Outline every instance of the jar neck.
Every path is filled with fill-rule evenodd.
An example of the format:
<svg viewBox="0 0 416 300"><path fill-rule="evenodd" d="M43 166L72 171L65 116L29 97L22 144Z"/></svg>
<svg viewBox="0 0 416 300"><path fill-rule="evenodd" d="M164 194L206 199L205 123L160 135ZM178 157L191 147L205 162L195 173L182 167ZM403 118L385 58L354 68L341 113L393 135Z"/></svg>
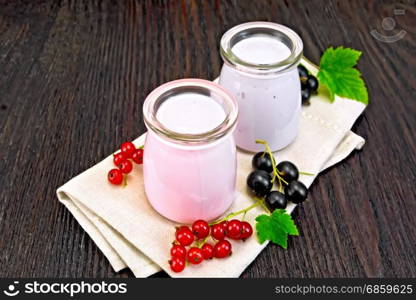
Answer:
<svg viewBox="0 0 416 300"><path fill-rule="evenodd" d="M220 53L224 61L224 63L242 72L260 76L265 75L279 74L297 66L302 56L303 44L299 36L292 30L282 25L269 22L249 22L233 27L224 34L221 40ZM249 39L254 37L261 37L276 41L288 50L289 54L285 57L272 61L262 62L260 63L251 61L239 56L233 49L239 42Z"/></svg>
<svg viewBox="0 0 416 300"><path fill-rule="evenodd" d="M164 84L157 88L149 94L144 103L143 107L144 121L148 129L154 133L159 137L169 142L189 146L197 146L215 142L225 136L234 129L237 120L238 110L237 102L234 97L217 84L209 81L198 79L181 79ZM168 99L179 98L186 93L190 93L198 96L202 96L220 106L224 111L224 119L207 130L195 132L191 130L178 130L162 122L158 116L158 110ZM183 114L175 112L174 118L184 118Z"/></svg>

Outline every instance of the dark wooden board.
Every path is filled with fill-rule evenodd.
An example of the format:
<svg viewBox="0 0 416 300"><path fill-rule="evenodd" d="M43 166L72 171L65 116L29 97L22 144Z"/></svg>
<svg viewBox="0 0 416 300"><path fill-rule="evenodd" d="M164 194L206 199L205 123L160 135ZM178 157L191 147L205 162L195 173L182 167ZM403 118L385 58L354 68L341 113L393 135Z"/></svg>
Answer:
<svg viewBox="0 0 416 300"><path fill-rule="evenodd" d="M354 153L342 163L320 175L311 188L309 201L296 210L301 237L291 239L288 251L275 246L268 246L241 276L246 277L416 277L416 145L415 141L416 117L415 1L335 1L317 0L267 1L263 0L219 1L2 1L0 5L0 277L132 277L129 271L115 273L104 256L67 210L56 199L55 190L69 179L103 159L124 141L135 138L145 130L141 114L141 105L146 95L161 83L184 77L212 79L218 75L222 64L218 51L219 39L226 29L243 22L257 20L268 20L288 25L298 32L304 40L306 56L317 64L324 49L330 46L345 45L364 51L359 66L368 85L371 103L353 129L368 141L362 151ZM372 28L386 35L392 35L403 29L407 32L404 38L394 43L382 43L371 36ZM391 31L382 30L382 19L393 16L397 26ZM404 9L405 15L394 15L394 9Z"/></svg>

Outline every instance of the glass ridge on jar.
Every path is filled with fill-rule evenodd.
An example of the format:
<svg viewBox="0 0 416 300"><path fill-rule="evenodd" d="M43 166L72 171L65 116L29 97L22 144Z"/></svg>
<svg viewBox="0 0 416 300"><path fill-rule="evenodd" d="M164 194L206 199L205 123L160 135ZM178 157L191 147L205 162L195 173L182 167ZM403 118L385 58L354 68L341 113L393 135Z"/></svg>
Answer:
<svg viewBox="0 0 416 300"><path fill-rule="evenodd" d="M197 219L212 220L224 213L230 206L235 198L237 161L236 156L236 147L233 135L238 114L238 107L235 98L220 86L210 81L198 79L182 79L163 84L148 95L143 106L144 121L148 131L146 136L143 167L145 192L150 203L156 211L167 218L180 223L191 223Z"/></svg>
<svg viewBox="0 0 416 300"><path fill-rule="evenodd" d="M232 93L237 99L239 107L239 114L235 136L237 146L245 150L255 152L263 150L263 146L255 143L257 139L266 140L273 151L284 148L294 140L298 131L301 108L301 89L297 66L302 56L303 44L299 36L292 30L282 25L268 22L250 22L233 27L222 36L220 50L224 62L219 79L219 84Z"/></svg>

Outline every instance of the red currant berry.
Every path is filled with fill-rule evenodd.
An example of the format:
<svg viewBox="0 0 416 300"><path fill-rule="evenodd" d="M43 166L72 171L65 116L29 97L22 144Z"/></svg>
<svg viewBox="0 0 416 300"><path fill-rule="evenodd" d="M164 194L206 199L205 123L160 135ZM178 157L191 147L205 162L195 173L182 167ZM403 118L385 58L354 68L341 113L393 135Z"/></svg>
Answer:
<svg viewBox="0 0 416 300"><path fill-rule="evenodd" d="M252 234L253 233L253 229L251 225L248 222L244 221L242 223L241 221L242 227L241 236L240 238L244 240L245 239L249 238Z"/></svg>
<svg viewBox="0 0 416 300"><path fill-rule="evenodd" d="M133 168L133 166L130 160L126 160L122 162L118 165L118 166L122 173L127 174L131 172Z"/></svg>
<svg viewBox="0 0 416 300"><path fill-rule="evenodd" d="M207 243L206 243L201 247L201 251L202 249L204 259L209 259L213 258L214 254L214 248L211 244Z"/></svg>
<svg viewBox="0 0 416 300"><path fill-rule="evenodd" d="M194 247L193 247L189 249L187 257L188 261L193 264L198 264L202 262L204 258L203 253L203 252L200 248Z"/></svg>
<svg viewBox="0 0 416 300"><path fill-rule="evenodd" d="M133 143L129 142L126 142L121 145L121 152L127 157L125 158L130 158L135 151L136 149Z"/></svg>
<svg viewBox="0 0 416 300"><path fill-rule="evenodd" d="M116 185L120 185L123 181L123 176L122 172L118 169L113 169L109 171L108 176L108 181L113 184Z"/></svg>
<svg viewBox="0 0 416 300"><path fill-rule="evenodd" d="M134 151L131 157L131 159L137 164L142 164L143 162L143 153L144 153L143 149L138 149Z"/></svg>
<svg viewBox="0 0 416 300"><path fill-rule="evenodd" d="M186 265L185 259L177 257L173 257L169 262L171 269L174 272L178 272L176 273L183 271Z"/></svg>
<svg viewBox="0 0 416 300"><path fill-rule="evenodd" d="M176 239L181 245L186 246L187 246L193 243L194 239L194 236L191 230L186 226L180 226L176 231L176 235L175 233Z"/></svg>
<svg viewBox="0 0 416 300"><path fill-rule="evenodd" d="M225 233L226 232L228 223L228 221L223 221L219 223L224 229Z"/></svg>
<svg viewBox="0 0 416 300"><path fill-rule="evenodd" d="M184 246L180 245L178 245L174 244L171 249L170 252L172 257L178 257L184 259L186 258L186 248Z"/></svg>
<svg viewBox="0 0 416 300"><path fill-rule="evenodd" d="M198 220L194 222L192 226L192 230L197 239L203 239L209 235L210 229L209 225L206 221L202 220Z"/></svg>
<svg viewBox="0 0 416 300"><path fill-rule="evenodd" d="M228 256L231 255L232 249L231 243L229 241L225 240L220 240L214 247L214 256L217 258L223 258Z"/></svg>
<svg viewBox="0 0 416 300"><path fill-rule="evenodd" d="M241 221L237 220L238 219L234 219L230 221L229 221L227 225L227 229L226 234L229 238L237 240L240 239L242 231L242 226Z"/></svg>
<svg viewBox="0 0 416 300"><path fill-rule="evenodd" d="M114 165L117 166L121 164L119 163L121 163L126 160L126 159L125 155L121 152L120 152L116 154L114 154L113 159Z"/></svg>
<svg viewBox="0 0 416 300"><path fill-rule="evenodd" d="M214 239L219 240L223 240L225 237L225 232L224 227L220 224L214 224L211 228L211 234Z"/></svg>

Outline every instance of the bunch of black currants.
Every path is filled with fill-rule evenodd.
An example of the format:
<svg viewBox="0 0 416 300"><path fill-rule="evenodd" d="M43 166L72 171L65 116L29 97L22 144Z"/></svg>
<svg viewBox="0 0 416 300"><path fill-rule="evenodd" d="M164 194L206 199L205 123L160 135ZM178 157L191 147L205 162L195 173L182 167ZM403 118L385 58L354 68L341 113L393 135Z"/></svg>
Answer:
<svg viewBox="0 0 416 300"><path fill-rule="evenodd" d="M312 93L316 93L317 90L319 85L318 79L314 76L308 72L308 71L303 65L299 65L298 67L298 71L301 83L301 92L302 104L304 105L308 105L310 104L309 100Z"/></svg>
<svg viewBox="0 0 416 300"><path fill-rule="evenodd" d="M302 203L307 197L308 191L306 187L302 182L298 181L299 175L299 170L291 161L283 161L276 165L275 164L275 160L270 151L256 153L252 160L252 165L255 170L248 175L247 184L250 190L255 196L264 198L267 207L272 212L276 209L285 209L289 200L290 202L297 204ZM278 190L272 192L273 183L277 180L278 186Z"/></svg>

